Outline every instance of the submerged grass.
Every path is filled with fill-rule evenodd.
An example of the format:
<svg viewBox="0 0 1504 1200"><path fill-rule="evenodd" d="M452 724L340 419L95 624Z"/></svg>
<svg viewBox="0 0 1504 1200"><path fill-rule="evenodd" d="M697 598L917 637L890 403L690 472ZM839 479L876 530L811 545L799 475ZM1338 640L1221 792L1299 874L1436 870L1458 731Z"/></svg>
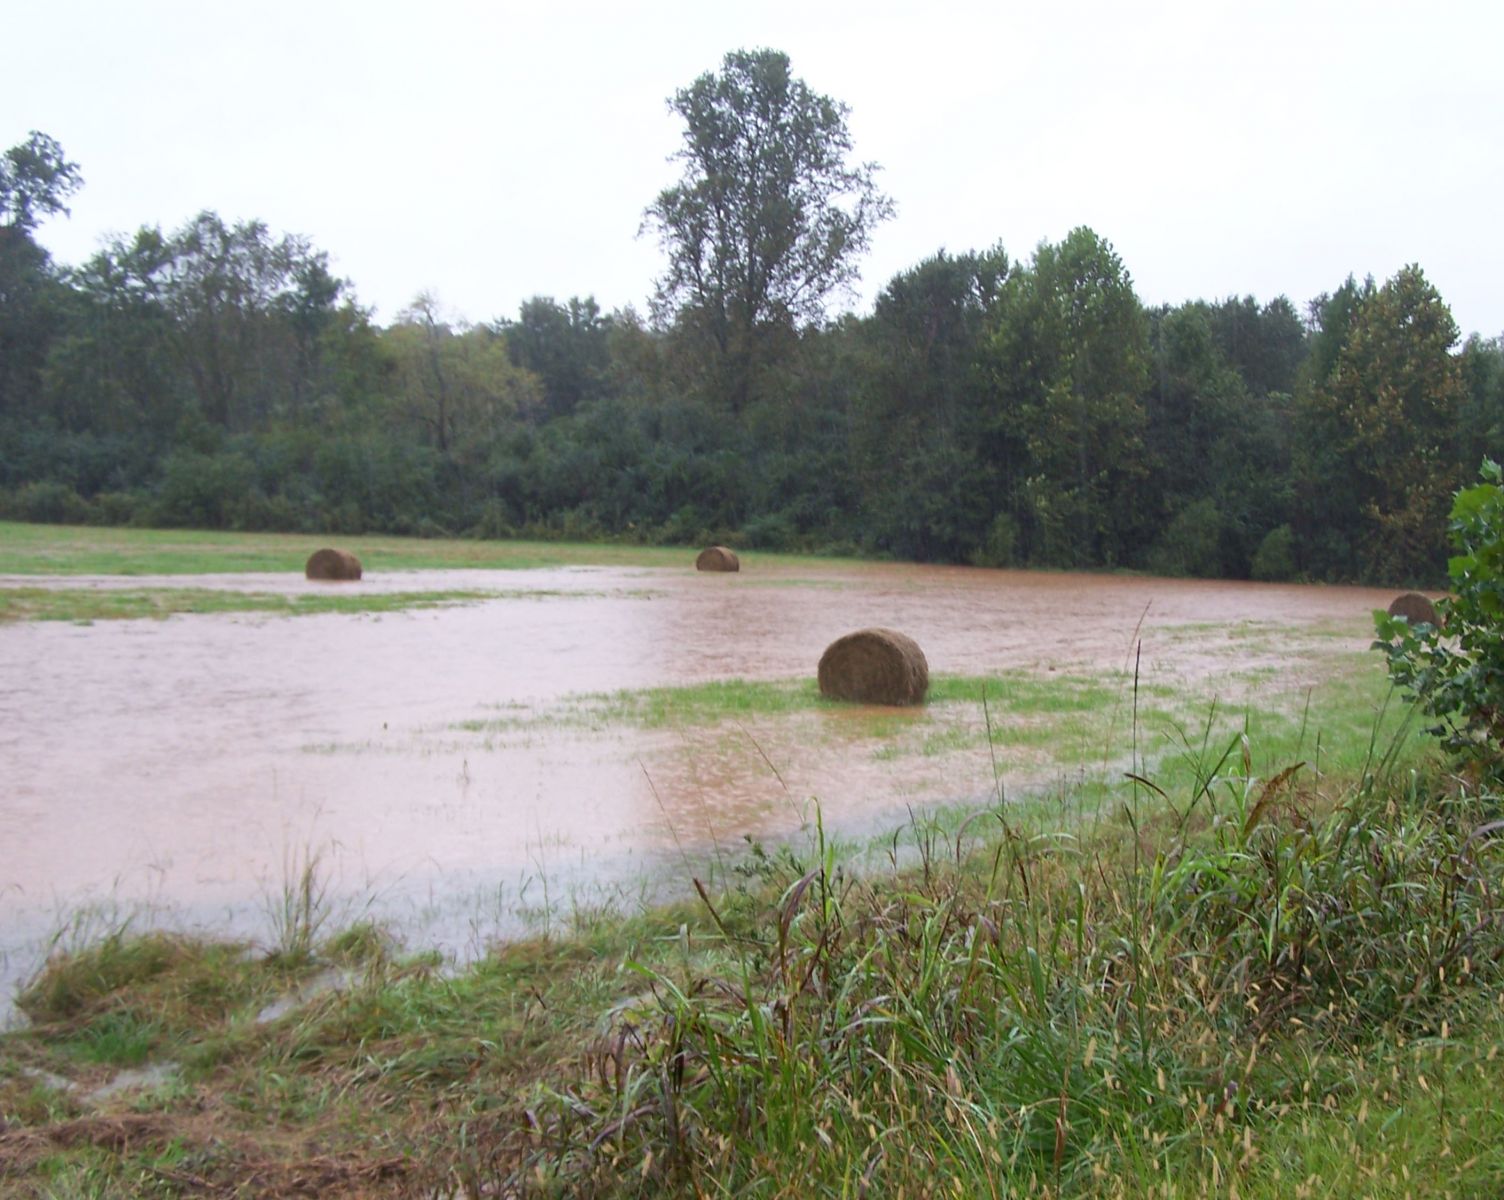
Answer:
<svg viewBox="0 0 1504 1200"><path fill-rule="evenodd" d="M197 588L101 589L22 587L0 589L0 623L31 620L83 622L102 620L162 619L172 615L251 612L293 616L327 613L380 613L448 606L499 598L499 593L471 590L412 592L285 595Z"/></svg>
<svg viewBox="0 0 1504 1200"><path fill-rule="evenodd" d="M546 712L517 711L492 719L465 722L459 727L474 732L498 731L559 722L586 727L626 726L649 729L694 727L755 717L774 717L795 713L824 711L851 715L885 731L894 722L910 722L936 712L961 708L980 714L982 700L988 697L1000 715L1028 717L1104 711L1123 696L1122 686L1063 674L1044 679L1023 670L1011 674L980 676L945 674L933 676L926 704L910 711L879 706L856 706L823 698L813 678L771 681L719 680L693 685L623 690L566 697L559 706ZM1170 698L1174 689L1159 688L1154 695Z"/></svg>
<svg viewBox="0 0 1504 1200"><path fill-rule="evenodd" d="M1504 1175L1504 847L1500 799L1445 779L1374 690L1335 684L1329 713L1215 712L1170 731L1171 752L1059 807L998 805L941 823L918 818L894 837L886 867L859 872L817 825L808 844L755 852L721 876L690 880L697 902L590 921L572 933L502 946L458 973L399 956L369 924L324 938L315 860L289 873L288 954L122 932L52 961L20 998L35 1024L0 1041L0 1178L8 1195L680 1196L754 1197L1499 1195ZM115 1066L167 1060L181 1068L175 1085L94 1101L71 1089ZM296 989L338 962L349 981L258 1019L270 999ZM1146 733L1130 687L1129 737L1137 747ZM753 709L788 699L744 692Z"/></svg>
<svg viewBox="0 0 1504 1200"><path fill-rule="evenodd" d="M1021 752L1073 769L1082 782L1112 770L1126 755L1130 730L1136 723L1142 759L1160 764L1177 786L1186 755L1204 753L1211 744L1246 735L1265 757L1309 758L1315 767L1360 771L1376 737L1391 739L1409 711L1394 699L1383 676L1360 663L1334 663L1334 676L1319 688L1284 692L1272 680L1225 676L1218 684L1243 700L1235 704L1220 699L1210 684L1136 686L1130 673L1103 679L1056 672L1044 677L1025 671L984 675L938 674L932 678L927 704L909 710L825 701L812 679L761 681L734 679L691 685L575 695L544 709L515 704L454 726L460 732L503 738L545 728L608 731L623 727L681 731L744 723L763 731L776 730L799 717L817 717L823 722L799 737L872 740L874 756L886 760L984 751Z"/></svg>

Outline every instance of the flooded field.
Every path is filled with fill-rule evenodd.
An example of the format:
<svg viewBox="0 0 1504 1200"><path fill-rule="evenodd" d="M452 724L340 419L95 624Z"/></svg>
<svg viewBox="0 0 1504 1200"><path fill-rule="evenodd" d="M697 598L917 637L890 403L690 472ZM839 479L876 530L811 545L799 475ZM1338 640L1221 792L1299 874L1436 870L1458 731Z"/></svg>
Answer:
<svg viewBox="0 0 1504 1200"><path fill-rule="evenodd" d="M932 673L1094 680L1125 693L1139 646L1141 679L1162 694L1217 695L1232 704L1272 684L1293 691L1367 651L1371 617L1393 594L1369 590L900 566L825 564L716 575L649 567L373 574L357 585L318 585L281 575L176 576L171 586L289 592L335 587L398 591L477 590L492 599L418 611L293 617L229 614L76 624L41 621L0 626L0 946L7 978L29 969L48 932L89 903L159 913L161 920L262 937L268 910L307 856L317 857L332 900L459 951L515 929L519 910L569 908L687 878L705 856L797 832L817 797L827 825L856 834L899 821L909 807L987 796L995 785L989 751L935 738L932 714L809 707L786 716L659 724L622 717L619 704L586 696L727 680L809 680L824 646L843 633L874 623L904 630L924 647ZM1020 745L997 762L1003 784L1018 791L1103 761L1098 727L1067 750ZM147 589L170 581L141 577L38 580L28 586ZM992 718L1008 720L1004 696Z"/></svg>

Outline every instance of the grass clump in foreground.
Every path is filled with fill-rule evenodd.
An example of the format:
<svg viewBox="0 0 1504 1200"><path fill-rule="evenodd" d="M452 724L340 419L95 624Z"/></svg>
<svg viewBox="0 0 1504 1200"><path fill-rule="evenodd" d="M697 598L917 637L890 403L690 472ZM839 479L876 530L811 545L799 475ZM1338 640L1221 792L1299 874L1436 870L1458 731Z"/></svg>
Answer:
<svg viewBox="0 0 1504 1200"><path fill-rule="evenodd" d="M1370 754L1364 770L1340 779L1292 762L1255 779L1241 732L1180 767L1173 787L1125 779L1093 818L1068 827L1006 808L976 814L953 833L916 822L883 872L855 874L819 835L807 849L756 854L692 905L591 923L574 936L506 945L455 977L397 957L369 929L322 945L326 964L338 954L354 981L265 1024L254 1019L269 996L312 977L321 962L127 938L50 965L21 997L35 1027L6 1037L0 1073L0 1178L15 1195L1186 1196L1487 1195L1504 1183L1504 903L1498 799L1425 774L1423 762ZM100 1046L139 1062L143 1047L182 1068L174 1086L98 1105L39 1091L38 1077L97 1078Z"/></svg>

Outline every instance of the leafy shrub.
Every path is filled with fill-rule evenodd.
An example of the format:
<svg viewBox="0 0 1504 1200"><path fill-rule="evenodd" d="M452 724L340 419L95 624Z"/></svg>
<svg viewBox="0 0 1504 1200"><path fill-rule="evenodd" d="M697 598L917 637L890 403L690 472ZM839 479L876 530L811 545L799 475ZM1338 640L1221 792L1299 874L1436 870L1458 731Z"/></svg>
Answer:
<svg viewBox="0 0 1504 1200"><path fill-rule="evenodd" d="M1186 506L1172 520L1150 553L1148 563L1150 569L1160 574L1178 576L1216 577L1222 574L1221 539L1226 521L1212 499L1200 499Z"/></svg>
<svg viewBox="0 0 1504 1200"><path fill-rule="evenodd" d="M1018 523L1011 514L1004 512L996 515L989 526L982 544L971 554L971 561L975 566L1004 568L1016 565L1019 536Z"/></svg>
<svg viewBox="0 0 1504 1200"><path fill-rule="evenodd" d="M508 539L516 536L516 528L505 501L493 497L485 502L474 525L469 530L470 536L482 539Z"/></svg>
<svg viewBox="0 0 1504 1200"><path fill-rule="evenodd" d="M1387 654L1390 676L1437 722L1430 730L1459 762L1481 779L1504 780L1504 753L1500 747L1504 728L1504 473L1496 462L1485 460L1480 472L1482 483L1458 492L1450 514L1449 535L1458 553L1448 561L1452 595L1437 602L1441 629L1424 622L1413 626L1404 618L1374 613L1379 639L1373 645Z"/></svg>
<svg viewBox="0 0 1504 1200"><path fill-rule="evenodd" d="M363 535L369 530L366 515L355 501L346 501L338 505L322 510L319 526L332 534Z"/></svg>
<svg viewBox="0 0 1504 1200"><path fill-rule="evenodd" d="M785 512L775 512L754 517L746 522L741 532L741 542L751 548L778 551L786 551L796 548L799 540L795 523Z"/></svg>
<svg viewBox="0 0 1504 1200"><path fill-rule="evenodd" d="M255 482L254 463L232 450L211 455L187 451L176 451L166 460L154 517L157 522L170 527L218 529L235 527L234 518Z"/></svg>
<svg viewBox="0 0 1504 1200"><path fill-rule="evenodd" d="M661 532L664 541L670 544L692 545L707 540L707 528L708 522L705 513L694 504L686 504L678 509L663 523Z"/></svg>
<svg viewBox="0 0 1504 1200"><path fill-rule="evenodd" d="M304 511L293 499L282 493L267 495L259 489L252 489L227 509L233 529L248 531L294 532L304 529L310 524Z"/></svg>
<svg viewBox="0 0 1504 1200"><path fill-rule="evenodd" d="M58 524L82 524L87 521L90 513L89 505L67 484L50 480L24 484L3 502L4 515L27 522Z"/></svg>
<svg viewBox="0 0 1504 1200"><path fill-rule="evenodd" d="M1275 582L1293 579L1296 574L1294 551L1294 535L1290 525L1284 524L1272 530L1263 538L1251 561L1250 572L1253 579L1261 581Z"/></svg>
<svg viewBox="0 0 1504 1200"><path fill-rule="evenodd" d="M125 526L137 521L146 508L145 498L141 493L127 492L100 492L92 498L88 520L90 524L108 526Z"/></svg>

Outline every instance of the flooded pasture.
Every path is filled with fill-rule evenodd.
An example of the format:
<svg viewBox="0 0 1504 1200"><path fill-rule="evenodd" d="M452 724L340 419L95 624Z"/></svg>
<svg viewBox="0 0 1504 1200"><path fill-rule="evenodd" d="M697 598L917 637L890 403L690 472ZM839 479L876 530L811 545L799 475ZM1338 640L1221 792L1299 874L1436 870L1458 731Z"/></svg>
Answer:
<svg viewBox="0 0 1504 1200"><path fill-rule="evenodd" d="M308 856L316 857L331 899L457 951L514 930L518 911L586 903L687 876L710 853L797 832L817 797L826 825L857 834L897 822L910 807L989 795L994 779L987 751L893 753L929 716L824 707L781 716L655 726L619 719L581 696L727 680L807 680L827 643L867 624L903 629L923 646L932 674L1008 674L1121 681L1134 669L1161 688L1215 692L1234 702L1276 673L1285 687L1317 681L1334 660L1363 653L1371 637L1370 613L1392 597L1376 590L862 564L819 565L716 575L648 568L403 572L338 586L268 575L173 577L171 586L294 592L332 587L409 591L475 588L495 598L429 610L291 617L228 614L75 624L37 621L0 627L0 949L10 981L30 968L47 932L90 903L159 912L167 922L265 938L268 908ZM1025 789L1061 773L1061 758L1021 748L997 764L1004 784ZM162 579L56 578L46 586L90 588L166 586ZM1078 766L1102 748L1082 745Z"/></svg>

